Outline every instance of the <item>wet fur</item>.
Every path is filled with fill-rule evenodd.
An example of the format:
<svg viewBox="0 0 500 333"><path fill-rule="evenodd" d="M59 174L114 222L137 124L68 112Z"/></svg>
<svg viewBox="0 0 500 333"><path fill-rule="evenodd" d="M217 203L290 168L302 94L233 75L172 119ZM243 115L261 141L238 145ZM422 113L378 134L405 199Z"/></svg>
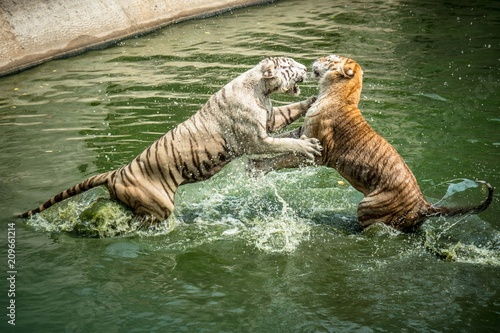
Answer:
<svg viewBox="0 0 500 333"><path fill-rule="evenodd" d="M298 95L299 90L296 84L306 78L306 67L290 58L266 58L253 68L242 74L209 98L207 102L197 113L162 136L128 164L118 169L92 177L54 196L38 208L18 215L24 217L40 212L56 203L94 187L102 185L107 187L112 198L123 203L132 209L136 215L143 216L150 224L166 219L174 210L174 195L179 185L207 179L220 171L222 167L235 158L244 154L291 152L313 159L320 154L321 147L316 139L272 138L268 133L284 127L303 115L312 103L313 99L285 106L273 108L270 99L270 94L278 91Z"/></svg>
<svg viewBox="0 0 500 333"><path fill-rule="evenodd" d="M313 73L319 80L319 93L316 101L307 112L303 126L299 129L286 135L293 137L303 135L319 139L324 150L321 157L316 158L316 163L336 169L350 184L365 196L358 206L357 213L361 227L365 228L375 223L383 223L404 231L412 231L419 227L428 217L444 215L448 216L471 213L478 213L486 209L492 201L493 189L489 184L482 182L488 189L488 198L478 206L468 207L438 207L431 204L425 199L413 174L402 158L389 142L375 132L363 117L358 107L362 88L363 72L359 64L351 59L334 56L320 58L313 66ZM256 159L251 162L255 168L266 171L273 169L296 167L305 162L301 157L282 155L269 159Z"/></svg>

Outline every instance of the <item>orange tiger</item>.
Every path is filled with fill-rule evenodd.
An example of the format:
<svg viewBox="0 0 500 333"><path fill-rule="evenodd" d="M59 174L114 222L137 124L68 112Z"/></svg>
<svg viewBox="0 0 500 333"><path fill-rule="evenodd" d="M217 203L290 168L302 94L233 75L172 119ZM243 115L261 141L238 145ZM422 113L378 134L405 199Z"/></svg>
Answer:
<svg viewBox="0 0 500 333"><path fill-rule="evenodd" d="M354 188L363 193L365 197L358 205L357 214L361 227L365 228L376 223L383 223L403 231L411 231L421 226L428 217L437 216L450 216L471 213L481 213L492 203L493 189L489 183L481 182L488 188L488 196L483 203L472 207L439 207L431 204L425 199L413 174L397 151L382 137L373 130L363 117L358 107L361 94L363 75L362 68L352 59L332 55L318 59L313 65L312 74L319 82L319 93L316 100L307 111L302 128L285 134L290 137L303 135L319 139L323 148L322 156L316 158L316 163L336 169ZM299 166L304 160L297 156L281 155L267 159L255 159L250 161L256 169L267 171L275 169Z"/></svg>
<svg viewBox="0 0 500 333"><path fill-rule="evenodd" d="M303 155L306 159L314 159L315 155L321 155L321 147L318 140L305 138L273 138L268 134L288 125L305 113L314 99L298 102L290 105L273 108L269 95L274 92L286 92L297 96L301 92L296 84L306 79L307 67L288 57L271 57L263 60L257 65L230 82L208 100L197 113L162 136L129 163L121 168L91 177L72 187L56 195L39 207L19 215L25 217L40 212L56 203L100 185L106 186L112 198L130 207L136 215L144 216L148 223L154 223L166 219L174 209L174 196L177 189L182 184L207 180L233 159L244 154L291 152Z"/></svg>

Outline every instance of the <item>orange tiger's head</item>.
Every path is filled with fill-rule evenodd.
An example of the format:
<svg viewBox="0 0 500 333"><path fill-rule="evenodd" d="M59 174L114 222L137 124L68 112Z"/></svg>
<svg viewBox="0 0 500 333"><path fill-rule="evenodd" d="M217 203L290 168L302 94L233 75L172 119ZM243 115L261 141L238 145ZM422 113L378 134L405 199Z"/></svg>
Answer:
<svg viewBox="0 0 500 333"><path fill-rule="evenodd" d="M268 88L269 93L277 91L289 93L295 96L300 95L300 90L297 84L304 81L307 77L307 68L303 65L290 58L284 57L272 57L262 60L260 66L261 66L262 76Z"/></svg>
<svg viewBox="0 0 500 333"><path fill-rule="evenodd" d="M352 59L335 55L331 55L320 58L313 63L312 70L312 74L314 78L320 81L319 86L325 89L338 83L357 86L358 89L361 90L363 75L363 71L360 65Z"/></svg>

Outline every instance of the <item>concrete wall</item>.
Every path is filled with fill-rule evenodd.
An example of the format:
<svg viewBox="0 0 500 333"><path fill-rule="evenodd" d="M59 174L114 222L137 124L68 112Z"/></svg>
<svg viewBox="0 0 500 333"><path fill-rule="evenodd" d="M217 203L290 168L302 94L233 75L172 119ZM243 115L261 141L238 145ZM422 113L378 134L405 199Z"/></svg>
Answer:
<svg viewBox="0 0 500 333"><path fill-rule="evenodd" d="M118 40L147 32L174 23L189 19L207 16L239 7L269 2L268 0L183 0L0 0L0 76L10 74L39 64L49 60L79 53L91 48L103 47Z"/></svg>

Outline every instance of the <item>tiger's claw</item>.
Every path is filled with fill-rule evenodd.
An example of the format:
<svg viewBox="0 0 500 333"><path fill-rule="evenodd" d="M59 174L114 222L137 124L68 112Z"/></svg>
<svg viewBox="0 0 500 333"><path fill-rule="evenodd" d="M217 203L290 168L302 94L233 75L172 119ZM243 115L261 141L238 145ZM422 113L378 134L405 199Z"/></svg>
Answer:
<svg viewBox="0 0 500 333"><path fill-rule="evenodd" d="M308 142L305 146L305 154L309 159L314 160L315 156L321 156L323 148L319 140L315 138L308 138L307 136L303 135L299 139Z"/></svg>

